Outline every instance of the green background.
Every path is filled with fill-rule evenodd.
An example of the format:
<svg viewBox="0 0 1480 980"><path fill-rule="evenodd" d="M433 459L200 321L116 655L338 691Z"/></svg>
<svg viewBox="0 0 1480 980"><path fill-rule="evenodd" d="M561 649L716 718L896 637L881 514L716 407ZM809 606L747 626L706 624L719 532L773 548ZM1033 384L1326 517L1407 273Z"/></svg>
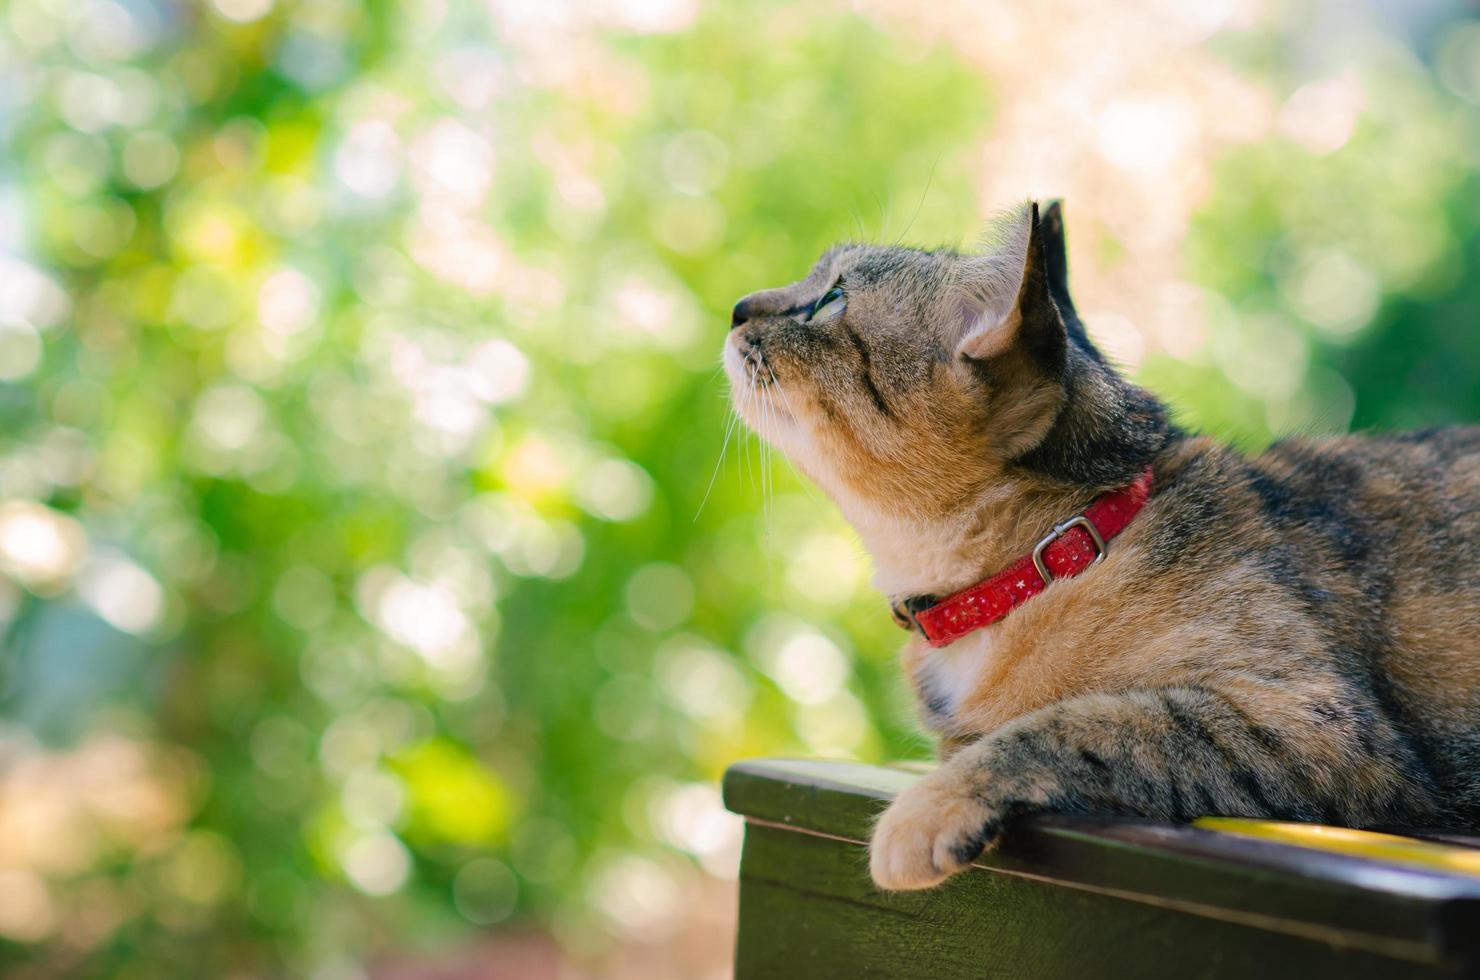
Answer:
<svg viewBox="0 0 1480 980"><path fill-rule="evenodd" d="M1172 171L1201 181L1146 222L1178 229L1170 245L1147 246L1114 210L1169 178L1130 166L1155 143L1134 128L1136 89L1095 119L1064 112L1058 136L1023 129L1023 107L1068 89L1034 54L1058 14L1017 8L1019 42L982 47L949 23L886 4L407 4L11 0L0 9L0 971L9 976L358 976L463 951L509 970L529 946L599 971L623 947L660 949L646 976L726 960L725 948L680 952L683 924L713 906L722 938L738 833L713 784L727 762L764 753L927 758L892 658L899 639L856 545L822 498L732 424L716 356L736 297L801 277L822 249L842 237L969 243L990 211L1028 193L1064 194L1076 273L1101 311L1161 310L1160 327L1131 326L1130 371L1172 400L1182 421L1254 448L1285 432L1444 424L1480 416L1479 24L1428 4L1391 21L1354 6L1335 33L1317 7L1242 8L1166 50L1167 63L1232 80L1257 123L1227 136L1217 87L1169 68L1158 90L1183 99L1158 134L1187 134ZM1136 3L1062 15L1093 57L1117 67L1116 33L1161 30L1170 14ZM1045 179L1009 150L1059 140L1090 155ZM1196 300L1170 313L1161 296Z"/></svg>

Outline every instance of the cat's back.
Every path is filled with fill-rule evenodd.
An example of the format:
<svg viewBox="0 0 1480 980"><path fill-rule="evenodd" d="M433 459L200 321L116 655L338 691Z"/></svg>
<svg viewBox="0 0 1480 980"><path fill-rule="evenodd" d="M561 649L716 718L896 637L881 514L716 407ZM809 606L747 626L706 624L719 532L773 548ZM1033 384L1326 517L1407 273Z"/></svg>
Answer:
<svg viewBox="0 0 1480 980"><path fill-rule="evenodd" d="M1259 498L1264 516L1292 532L1329 538L1341 545L1340 556L1368 567L1396 572L1402 567L1447 573L1452 584L1480 590L1480 426L1456 426L1403 433L1281 440L1250 461L1249 484Z"/></svg>
<svg viewBox="0 0 1480 980"><path fill-rule="evenodd" d="M1285 440L1248 462L1248 484L1258 496L1264 519L1288 548L1311 595L1329 597L1310 606L1337 647L1332 654L1362 668L1420 743L1428 743L1437 776L1469 807L1480 807L1480 425L1383 435Z"/></svg>
<svg viewBox="0 0 1480 980"><path fill-rule="evenodd" d="M1403 623L1429 623L1433 629L1480 626L1480 426L1463 426L1385 435L1284 439L1245 463L1239 481L1254 512L1247 516L1261 527L1265 544L1297 564L1300 577L1309 582L1313 592L1342 598L1323 611L1347 631L1359 629L1368 635L1402 629ZM1464 642L1480 663L1480 643Z"/></svg>
<svg viewBox="0 0 1480 980"><path fill-rule="evenodd" d="M1206 439L1191 440L1170 475L1164 519L1152 536L1152 553L1177 558L1197 596L1196 583L1252 574L1266 583L1271 604L1303 610L1303 620L1334 658L1360 665L1362 673L1388 674L1397 682L1399 699L1464 717L1480 732L1480 425L1392 434L1283 439L1256 456L1243 457Z"/></svg>

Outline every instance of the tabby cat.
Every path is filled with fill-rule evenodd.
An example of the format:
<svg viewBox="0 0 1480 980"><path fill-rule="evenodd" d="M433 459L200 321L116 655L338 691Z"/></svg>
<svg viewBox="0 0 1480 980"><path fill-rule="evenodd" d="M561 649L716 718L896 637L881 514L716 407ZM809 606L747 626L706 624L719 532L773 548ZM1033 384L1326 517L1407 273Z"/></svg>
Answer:
<svg viewBox="0 0 1480 980"><path fill-rule="evenodd" d="M972 862L1015 817L1036 812L1140 815L1180 822L1202 815L1258 816L1352 826L1475 827L1480 821L1480 428L1441 429L1400 435L1282 440L1253 458L1175 426L1162 402L1124 379L1090 341L1069 297L1061 208L1025 205L1005 220L994 243L976 254L854 244L831 248L801 282L749 295L736 305L723 357L739 413L835 501L875 559L875 580L912 636L901 655L927 725L939 738L943 763L897 798L875 826L870 855L872 877L882 889L928 888Z"/></svg>

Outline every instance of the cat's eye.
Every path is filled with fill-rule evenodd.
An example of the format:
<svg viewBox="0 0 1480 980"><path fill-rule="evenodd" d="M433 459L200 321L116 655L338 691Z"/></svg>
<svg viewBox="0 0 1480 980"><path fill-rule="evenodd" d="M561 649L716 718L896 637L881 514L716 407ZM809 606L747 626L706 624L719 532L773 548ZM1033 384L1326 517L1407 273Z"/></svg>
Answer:
<svg viewBox="0 0 1480 980"><path fill-rule="evenodd" d="M846 298L841 285L835 285L814 303L808 315L808 320L832 316L841 311L846 304Z"/></svg>

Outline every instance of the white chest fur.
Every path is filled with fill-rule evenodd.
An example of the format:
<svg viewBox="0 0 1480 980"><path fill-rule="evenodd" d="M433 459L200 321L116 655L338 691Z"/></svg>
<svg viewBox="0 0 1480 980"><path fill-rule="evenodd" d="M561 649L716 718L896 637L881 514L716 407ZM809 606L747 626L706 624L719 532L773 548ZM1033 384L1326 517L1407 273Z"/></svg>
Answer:
<svg viewBox="0 0 1480 980"><path fill-rule="evenodd" d="M925 704L927 718L934 727L947 728L962 705L977 689L984 672L996 655L996 631L988 626L946 647L925 650L918 660L916 682L919 693Z"/></svg>
<svg viewBox="0 0 1480 980"><path fill-rule="evenodd" d="M884 518L848 499L843 508L858 529L875 562L874 584L887 596L924 595L945 596L972 582L971 564L962 556L980 547L967 541L968 520L916 523ZM987 626L943 648L930 648L919 639L920 653L914 659L914 682L924 707L923 717L929 726L940 731L948 730L961 705L975 692L984 671L995 655L997 630Z"/></svg>

